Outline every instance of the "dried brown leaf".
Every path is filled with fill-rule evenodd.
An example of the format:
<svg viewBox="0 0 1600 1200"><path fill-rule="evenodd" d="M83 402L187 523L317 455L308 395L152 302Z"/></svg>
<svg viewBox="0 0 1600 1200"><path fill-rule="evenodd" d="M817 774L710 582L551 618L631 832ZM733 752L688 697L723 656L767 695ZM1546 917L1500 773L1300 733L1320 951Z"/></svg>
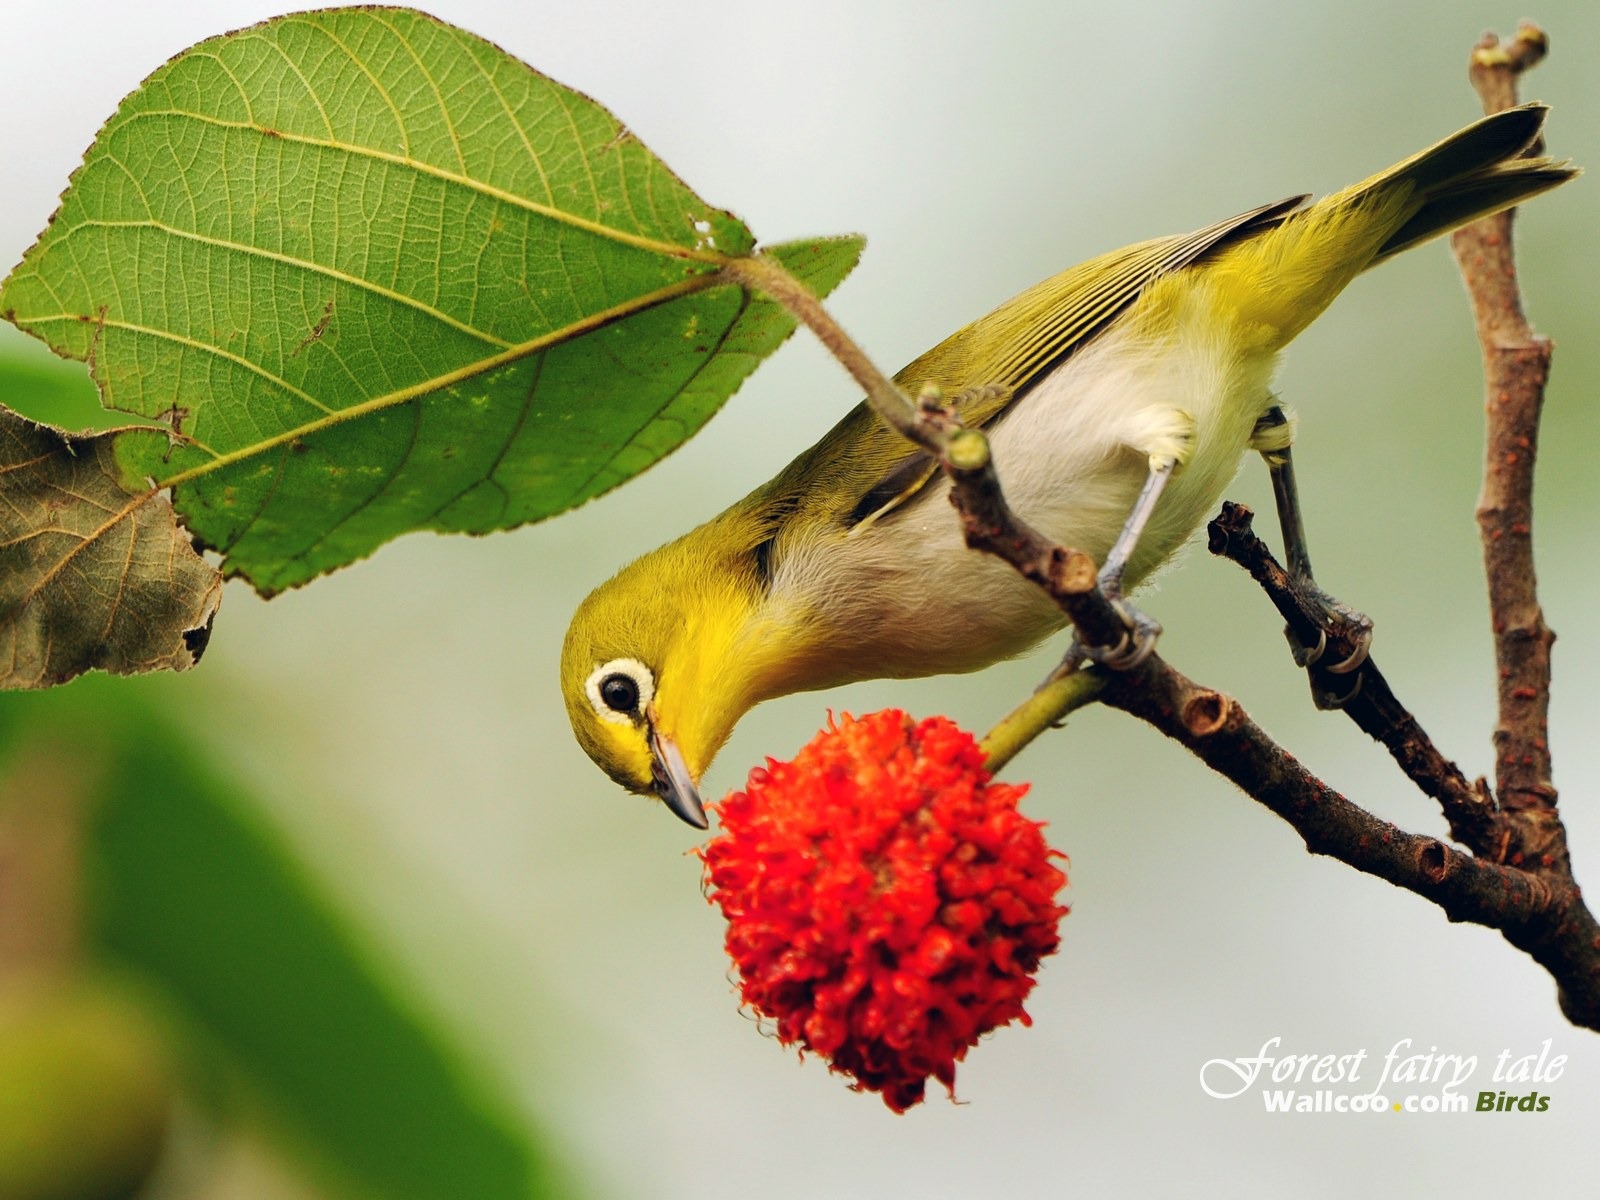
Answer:
<svg viewBox="0 0 1600 1200"><path fill-rule="evenodd" d="M0 406L0 621L0 688L36 688L62 683L93 667L119 674L192 667L203 651L221 595L222 576L195 551L164 493L124 478L114 455L117 432L78 437L28 420Z"/></svg>

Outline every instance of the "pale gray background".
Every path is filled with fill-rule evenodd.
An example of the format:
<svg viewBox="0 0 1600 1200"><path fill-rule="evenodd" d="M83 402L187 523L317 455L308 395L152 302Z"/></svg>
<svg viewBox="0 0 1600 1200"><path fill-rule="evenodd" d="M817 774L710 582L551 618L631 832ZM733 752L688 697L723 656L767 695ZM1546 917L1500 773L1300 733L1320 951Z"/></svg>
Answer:
<svg viewBox="0 0 1600 1200"><path fill-rule="evenodd" d="M800 338L756 376L703 436L636 483L552 524L485 539L408 537L362 564L267 604L231 584L204 668L166 688L175 712L248 777L430 996L502 1067L533 1115L563 1138L599 1195L651 1198L1069 1195L1487 1195L1535 1178L1549 1195L1592 1187L1600 1103L1600 1041L1563 1023L1548 978L1491 932L1450 926L1424 902L1303 852L1291 830L1140 726L1094 711L1030 750L1012 773L1036 781L1028 805L1071 857L1073 914L1030 1006L1036 1025L997 1033L960 1070L961 1107L937 1099L901 1119L763 1037L735 1010L717 916L701 901L691 833L648 802L619 795L572 744L554 681L560 635L580 596L625 561L716 511L770 474L857 399L838 369ZM845 324L891 367L1043 275L1118 244L1191 228L1288 193L1336 189L1424 146L1477 115L1462 64L1477 32L1533 14L1553 32L1556 53L1524 93L1554 103L1553 150L1600 168L1600 9L1589 0L1504 3L1066 3L434 2L431 8L607 104L704 197L739 213L764 240L859 229L871 246L834 305ZM1490 765L1491 659L1471 511L1479 470L1478 358L1452 262L1437 243L1363 278L1292 350L1281 391L1302 415L1302 469L1319 574L1379 622L1375 656L1436 737L1474 775ZM1543 596L1559 641L1552 739L1580 878L1600 884L1594 583L1596 178L1534 204L1519 227L1531 313L1558 344L1537 511ZM159 62L203 37L284 11L277 3L5 1L0 7L6 93L0 260L20 258L102 119ZM1162 649L1190 675L1227 689L1331 783L1413 829L1443 830L1430 808L1346 719L1313 712L1265 602L1239 571L1198 552L1144 601L1169 629ZM1547 1114L1470 1117L1266 1116L1253 1098L1218 1103L1197 1087L1202 1061L1250 1053L1275 1034L1293 1051L1380 1054L1398 1039L1485 1058L1552 1040L1571 1060ZM1044 672L1044 656L969 678L865 686L770 704L745 722L706 782L719 795L766 753L787 756L820 725L826 706L864 712L891 703L985 728ZM1262 471L1249 463L1233 495L1270 509Z"/></svg>

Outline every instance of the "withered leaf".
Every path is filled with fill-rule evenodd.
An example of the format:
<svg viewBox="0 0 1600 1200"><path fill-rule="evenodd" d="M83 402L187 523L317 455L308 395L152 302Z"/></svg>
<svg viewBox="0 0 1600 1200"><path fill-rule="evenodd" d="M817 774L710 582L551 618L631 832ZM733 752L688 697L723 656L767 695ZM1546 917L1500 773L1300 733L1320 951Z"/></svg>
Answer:
<svg viewBox="0 0 1600 1200"><path fill-rule="evenodd" d="M31 421L0 406L0 611L0 688L36 688L59 684L93 668L121 674L192 667L202 652L221 597L222 576L195 551L163 492L123 476L113 446L119 436L160 436L135 430L78 437Z"/></svg>

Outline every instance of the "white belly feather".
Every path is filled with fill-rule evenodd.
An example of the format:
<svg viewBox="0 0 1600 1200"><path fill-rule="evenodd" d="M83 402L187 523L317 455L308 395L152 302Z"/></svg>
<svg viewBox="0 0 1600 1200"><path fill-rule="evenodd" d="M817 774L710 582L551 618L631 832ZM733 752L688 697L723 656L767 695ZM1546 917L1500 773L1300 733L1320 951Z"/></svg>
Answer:
<svg viewBox="0 0 1600 1200"><path fill-rule="evenodd" d="M1241 351L1228 326L1194 302L1155 339L1125 318L1073 355L1020 398L990 430L994 462L1012 508L1050 538L1104 561L1146 477L1151 459L1169 456L1180 462L1131 561L1125 584L1135 586L1179 550L1213 511L1236 472L1257 420L1269 409L1276 355ZM965 546L942 479L913 503L858 531L785 557L772 584L775 603L806 596L811 620L837 632L837 638L819 638L809 687L829 686L865 675L917 676L972 670L1024 651L1066 622L1059 610L1007 565ZM851 660L871 664L858 676Z"/></svg>

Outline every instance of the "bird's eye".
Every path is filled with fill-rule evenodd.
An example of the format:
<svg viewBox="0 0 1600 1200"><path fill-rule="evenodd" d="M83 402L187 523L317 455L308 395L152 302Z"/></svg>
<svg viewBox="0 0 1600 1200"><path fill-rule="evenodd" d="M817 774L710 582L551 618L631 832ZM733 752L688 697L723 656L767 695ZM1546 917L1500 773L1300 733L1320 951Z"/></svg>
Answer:
<svg viewBox="0 0 1600 1200"><path fill-rule="evenodd" d="M637 683L630 675L615 673L602 678L600 685L601 699L606 706L619 713L632 713L637 709L639 697L639 688Z"/></svg>
<svg viewBox="0 0 1600 1200"><path fill-rule="evenodd" d="M639 718L654 695L654 675L647 666L635 659L621 658L597 666L586 682L586 691L596 713L601 719L615 723L630 724Z"/></svg>

